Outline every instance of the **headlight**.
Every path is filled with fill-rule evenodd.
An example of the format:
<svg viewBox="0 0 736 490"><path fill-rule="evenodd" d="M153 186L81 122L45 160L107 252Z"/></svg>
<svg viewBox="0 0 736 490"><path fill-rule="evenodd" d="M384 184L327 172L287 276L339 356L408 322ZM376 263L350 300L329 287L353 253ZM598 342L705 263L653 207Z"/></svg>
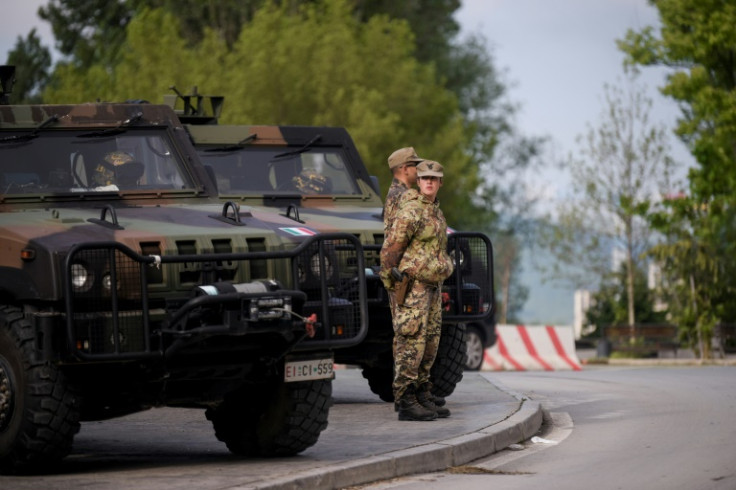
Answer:
<svg viewBox="0 0 736 490"><path fill-rule="evenodd" d="M75 263L71 265L71 280L73 288L78 291L83 292L88 291L92 287L93 279L92 273L83 265L79 263Z"/></svg>
<svg viewBox="0 0 736 490"><path fill-rule="evenodd" d="M102 278L102 282L103 290L108 293L110 293L112 289L112 281L111 274L109 273L105 273Z"/></svg>

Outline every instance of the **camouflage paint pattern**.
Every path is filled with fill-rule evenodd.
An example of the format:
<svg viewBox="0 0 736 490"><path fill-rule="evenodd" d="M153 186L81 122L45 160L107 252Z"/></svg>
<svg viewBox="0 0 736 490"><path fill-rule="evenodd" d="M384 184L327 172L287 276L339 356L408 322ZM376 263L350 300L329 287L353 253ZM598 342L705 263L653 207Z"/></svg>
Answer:
<svg viewBox="0 0 736 490"><path fill-rule="evenodd" d="M357 236L364 247L369 305L369 324L366 339L359 345L334 352L336 362L392 372L394 335L389 291L384 288L378 275L380 268L380 249L385 237L383 206L380 192L367 170L349 134L344 128L309 126L216 125L208 118L198 122L196 117L184 117L183 121L204 163L212 167L221 200L239 202L254 209L278 209L280 214L294 220L294 226L303 226L323 233L341 231ZM293 165L292 176L299 172L300 165L314 169L330 178L337 176L342 168L354 186L332 185L332 191L319 194L308 194L280 186L277 177L282 165ZM458 294L454 302L457 306L443 313L443 321L456 322L469 310L461 308ZM391 384L389 380L385 386L390 393ZM382 386L385 378L379 374Z"/></svg>
<svg viewBox="0 0 736 490"><path fill-rule="evenodd" d="M409 187L398 179L394 178L387 194L384 206L384 234L390 228L394 220L399 207L399 204L405 193L410 192L411 195L418 194L418 190Z"/></svg>
<svg viewBox="0 0 736 490"><path fill-rule="evenodd" d="M214 183L201 163L184 127L171 107L149 104L103 104L0 106L0 242L3 252L0 256L0 295L8 302L34 302L52 311L63 306L65 282L63 258L74 245L92 242L112 242L122 244L139 254L153 254L165 257L190 254L277 253L291 249L323 231L284 216L271 206L248 206L248 202L220 201L216 193ZM245 262L214 261L214 270L207 272L202 264L179 265L180 273L164 272L152 295L177 301L188 298L198 278L223 277L238 283L261 278L277 278L285 287L300 288L288 267L269 262L255 270ZM128 188L115 186L111 181L96 181L100 166L106 171L130 166L132 156L116 146L125 141L136 141L136 160L144 162L148 173L164 171L166 167L148 168L154 160L161 160L181 175L178 185L160 185L149 178L148 185L133 184ZM89 173L84 185L70 179L49 184L49 176L73 170L76 150L96 155L83 163ZM282 140L281 132L265 129L266 141ZM165 145L158 149L150 145L155 140ZM352 338L357 343L363 334L357 332ZM324 230L330 232L339 231L339 227Z"/></svg>
<svg viewBox="0 0 736 490"><path fill-rule="evenodd" d="M359 344L367 333L367 302L364 289L353 285L365 283L362 246L355 236L342 233L326 234L284 215L261 201L219 200L215 180L203 165L177 114L169 107L144 103L0 106L0 388L0 471L39 471L69 453L80 421L112 418L162 405L207 409L217 437L229 446L246 444L242 421L237 428L220 411L243 409L230 393L247 393L262 400L245 423L256 426L262 413L276 430L246 442L261 455L293 455L314 444L327 423L333 350ZM308 366L294 375L294 366Z"/></svg>
<svg viewBox="0 0 736 490"><path fill-rule="evenodd" d="M205 165L212 167L221 200L238 202L252 210L275 211L292 219L293 226L303 226L323 233L344 232L358 236L363 244L379 246L383 242L382 202L347 131L343 128L327 127L204 125L187 124L186 127ZM339 164L344 173L342 187L331 186L335 192L328 192L329 186L315 186L307 192L293 186L293 179L299 176L301 162L324 160L324 156L334 158L333 164ZM295 164L296 174L285 174L288 179L282 187L277 180L277 166ZM378 252L367 251L366 266L378 266ZM315 144L303 152L294 154L293 158L276 156L299 150L319 136ZM287 212L291 206L297 213ZM342 176L343 172L336 172L332 175ZM247 143L237 146L244 139ZM331 169L326 163L322 168Z"/></svg>
<svg viewBox="0 0 736 490"><path fill-rule="evenodd" d="M437 355L442 324L441 301L441 291L434 287L415 281L402 306L394 306L394 340L393 344L394 362L394 377L393 388L395 400L399 400L409 386L418 387L426 383L430 383L430 371Z"/></svg>
<svg viewBox="0 0 736 490"><path fill-rule="evenodd" d="M454 266L447 252L447 225L439 206L439 201L432 202L417 192L405 192L400 200L398 211L386 235L381 252L381 267L380 276L387 289L393 289L393 279L389 271L395 266L415 280L401 307L392 302L392 315L394 327L394 396L397 401L410 385L418 386L429 382L431 368L437 353L442 322L442 302L441 298L442 282L453 273Z"/></svg>
<svg viewBox="0 0 736 490"><path fill-rule="evenodd" d="M447 252L447 225L438 200L433 203L420 194L408 195L402 201L397 215L385 238L381 253L381 267L380 276L387 289L393 289L393 281L390 272L394 266L414 279L437 287L453 273L454 265Z"/></svg>

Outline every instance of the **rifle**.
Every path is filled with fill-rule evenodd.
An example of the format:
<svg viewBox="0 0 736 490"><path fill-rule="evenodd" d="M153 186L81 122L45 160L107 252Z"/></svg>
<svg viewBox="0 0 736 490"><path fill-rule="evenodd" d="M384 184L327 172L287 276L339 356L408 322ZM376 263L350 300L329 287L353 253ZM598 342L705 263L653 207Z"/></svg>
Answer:
<svg viewBox="0 0 736 490"><path fill-rule="evenodd" d="M401 307L404 303L405 297L411 289L413 281L408 275L401 272L395 266L391 270L391 274L396 283L394 288L396 305Z"/></svg>

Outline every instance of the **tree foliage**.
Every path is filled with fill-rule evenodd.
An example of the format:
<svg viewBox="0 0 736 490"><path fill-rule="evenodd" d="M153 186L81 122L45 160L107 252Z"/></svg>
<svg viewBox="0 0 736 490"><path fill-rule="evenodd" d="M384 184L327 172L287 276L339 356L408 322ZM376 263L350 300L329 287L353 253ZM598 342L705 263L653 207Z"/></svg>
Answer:
<svg viewBox="0 0 736 490"><path fill-rule="evenodd" d="M14 48L9 54L6 64L16 66L18 70L11 98L11 103L41 103L41 90L46 84L49 76L47 70L51 62L51 58L48 48L42 46L35 29L32 29L25 39L18 37Z"/></svg>
<svg viewBox="0 0 736 490"><path fill-rule="evenodd" d="M98 99L117 101L136 98L159 101L168 87L205 87L207 92L227 95L223 123L260 124L331 125L345 126L351 133L371 173L378 175L386 190L390 179L385 157L397 147L412 145L421 153L448 164L452 171L442 197L449 221L459 227L472 205L467 198L479 185L478 171L469 155L463 150L472 136L466 129L454 95L438 83L432 66L419 63L412 55L413 36L406 22L376 16L363 23L356 21L344 0L304 6L297 14L290 14L287 7L271 5L258 10L231 48L212 31L207 31L201 43L190 47L178 34L180 28L176 16L162 9L146 10L131 21L120 62L111 70L100 64L83 69L70 64L59 67L56 82L45 94L47 101L81 102ZM153 44L166 45L166 50L149 49Z"/></svg>
<svg viewBox="0 0 736 490"><path fill-rule="evenodd" d="M504 177L530 166L543 141L517 135L511 122L516 107L507 101L506 87L483 37L474 34L460 41L458 25L452 16L461 4L459 0L390 1L386 0L96 0L50 0L38 13L51 24L61 58L44 93L45 102L85 102L93 100L146 99L156 103L171 84L183 91L197 85L202 92L227 96L223 122L258 124L322 124L348 127L371 173L377 175L384 190L390 185L386 157L397 147L411 145L421 154L442 162L450 172L441 197L448 220L455 228L507 233L524 220L510 219L501 227L496 219L519 201L501 183ZM504 158L507 150L514 158Z"/></svg>
<svg viewBox="0 0 736 490"><path fill-rule="evenodd" d="M601 327L608 325L617 325L628 324L629 318L629 301L628 272L624 263L615 275L605 280L592 297L591 307L586 312L586 322L596 328L589 333L590 337L601 338ZM638 324L662 323L666 321L666 312L657 310L657 297L655 291L649 289L646 274L641 268L637 268L634 273L634 305Z"/></svg>
<svg viewBox="0 0 736 490"><path fill-rule="evenodd" d="M580 158L570 158L569 166L577 198L560 206L556 224L550 226L544 238L545 243L552 251L564 273L573 278L578 287L590 285L582 282L608 278L613 272L612 251L623 251L623 262L627 272L628 324L633 325L636 321L636 291L635 272L643 266L641 258L650 245L651 230L646 219L653 201L671 192L671 173L674 164L668 154L667 135L664 128L648 121L652 103L632 76L627 87L606 86L604 105L599 126L589 126L585 139L578 139L581 145Z"/></svg>
<svg viewBox="0 0 736 490"><path fill-rule="evenodd" d="M676 132L690 148L698 164L689 174L689 193L667 203L655 222L670 239L652 252L668 265L664 270L671 288L671 307L680 324L697 330L702 352L705 356L712 325L718 321L732 321L736 316L735 306L732 300L736 281L733 257L735 252L736 196L733 191L736 179L736 4L723 0L658 0L652 4L659 10L661 25L658 33L651 26L638 31L630 30L618 45L627 55L627 62L635 66L664 66L672 69L661 92L677 101L682 110Z"/></svg>
<svg viewBox="0 0 736 490"><path fill-rule="evenodd" d="M119 52L125 38L125 28L136 12L132 7L132 2L117 0L49 0L48 5L39 7L38 14L40 18L49 22L56 41L56 49L76 66L89 67L96 63L110 67L117 61Z"/></svg>

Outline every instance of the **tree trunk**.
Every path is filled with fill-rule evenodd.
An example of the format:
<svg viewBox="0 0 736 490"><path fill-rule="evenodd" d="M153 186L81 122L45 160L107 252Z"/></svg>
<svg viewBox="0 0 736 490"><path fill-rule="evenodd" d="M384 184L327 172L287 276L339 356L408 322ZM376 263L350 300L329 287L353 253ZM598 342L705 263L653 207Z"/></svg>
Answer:
<svg viewBox="0 0 736 490"><path fill-rule="evenodd" d="M628 321L632 339L635 334L635 302L634 291L635 291L634 280L633 240L633 234L631 217L630 216L626 224L627 248L626 252L627 284L627 299Z"/></svg>

